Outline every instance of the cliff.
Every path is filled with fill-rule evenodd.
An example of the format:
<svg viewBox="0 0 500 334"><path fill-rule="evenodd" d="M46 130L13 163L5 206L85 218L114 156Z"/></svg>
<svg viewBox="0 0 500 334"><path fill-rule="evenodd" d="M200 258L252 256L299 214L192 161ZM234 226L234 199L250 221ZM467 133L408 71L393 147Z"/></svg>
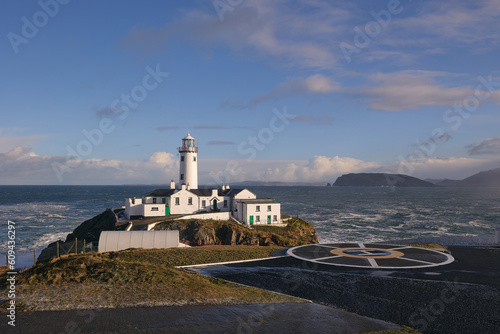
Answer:
<svg viewBox="0 0 500 334"><path fill-rule="evenodd" d="M110 231L115 230L115 226L116 218L114 212L109 209L102 213L82 223L71 233L67 237L65 241L59 241L59 251L60 255L64 254L67 252L75 253L75 249L82 251L84 247L84 241L87 243L98 242L101 231ZM46 247L40 254L37 260L37 263L43 263L47 262L53 257L57 256L57 242L53 242ZM79 239L76 245L75 239Z"/></svg>
<svg viewBox="0 0 500 334"><path fill-rule="evenodd" d="M436 185L411 176L400 174L372 173L352 173L350 174L345 174L339 177L333 185L334 186L352 186L375 187L379 187L383 186L388 187L435 187Z"/></svg>
<svg viewBox="0 0 500 334"><path fill-rule="evenodd" d="M154 230L179 230L180 241L193 245L229 245L294 246L319 242L314 227L301 219L293 217L290 218L286 227L280 227L269 225L256 226L254 230L233 221L189 220L163 221L156 225ZM59 241L59 255L84 251L84 240L87 245L85 251L90 251L89 243L94 242L93 251L97 250L95 245L98 241L101 231L107 231L116 230L116 220L114 212L110 210L106 211L80 224L72 233L68 234L66 241ZM57 256L57 241L50 244L43 250L38 258L37 263L45 263Z"/></svg>
<svg viewBox="0 0 500 334"><path fill-rule="evenodd" d="M182 220L161 222L155 226L154 230L179 230L179 235L180 241L192 245L214 245L218 244L227 245L252 245L269 246L273 245L284 246L294 246L313 243L317 243L318 239L313 226L298 218L290 218L288 225L285 227L279 227L268 225L256 226L255 229L250 229L235 222L231 221L191 220Z"/></svg>

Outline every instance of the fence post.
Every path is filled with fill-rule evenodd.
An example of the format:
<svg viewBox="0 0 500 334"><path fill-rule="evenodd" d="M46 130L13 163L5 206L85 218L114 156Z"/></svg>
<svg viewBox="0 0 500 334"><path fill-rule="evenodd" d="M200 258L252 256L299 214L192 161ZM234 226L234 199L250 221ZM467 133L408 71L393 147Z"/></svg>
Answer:
<svg viewBox="0 0 500 334"><path fill-rule="evenodd" d="M86 246L86 241L84 238L83 247L83 251L81 252L85 253L85 252L86 248L85 250Z"/></svg>
<svg viewBox="0 0 500 334"><path fill-rule="evenodd" d="M34 251L33 266L36 266L36 248L35 246Z"/></svg>
<svg viewBox="0 0 500 334"><path fill-rule="evenodd" d="M57 256L59 259L60 255L59 257L60 252L59 251L59 241L57 241Z"/></svg>
<svg viewBox="0 0 500 334"><path fill-rule="evenodd" d="M75 238L75 254L78 254L78 240L79 239Z"/></svg>

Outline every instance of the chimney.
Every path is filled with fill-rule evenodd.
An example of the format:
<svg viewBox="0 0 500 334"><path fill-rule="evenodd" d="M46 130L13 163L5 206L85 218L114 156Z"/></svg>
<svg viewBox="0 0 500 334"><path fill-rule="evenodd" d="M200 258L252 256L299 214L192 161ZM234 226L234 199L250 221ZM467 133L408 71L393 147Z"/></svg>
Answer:
<svg viewBox="0 0 500 334"><path fill-rule="evenodd" d="M189 182L186 186L186 190L190 190L190 187Z"/></svg>
<svg viewBox="0 0 500 334"><path fill-rule="evenodd" d="M223 192L225 189L225 184L223 182L222 187Z"/></svg>
<svg viewBox="0 0 500 334"><path fill-rule="evenodd" d="M214 188L212 188L212 198L215 197L219 196L218 195L218 189Z"/></svg>
<svg viewBox="0 0 500 334"><path fill-rule="evenodd" d="M170 189L175 189L175 181L173 180L171 180L170 187Z"/></svg>
<svg viewBox="0 0 500 334"><path fill-rule="evenodd" d="M230 189L229 183L228 185L227 183L225 189L228 190Z"/></svg>
<svg viewBox="0 0 500 334"><path fill-rule="evenodd" d="M185 190L186 189L186 185L184 182L181 186L181 190Z"/></svg>

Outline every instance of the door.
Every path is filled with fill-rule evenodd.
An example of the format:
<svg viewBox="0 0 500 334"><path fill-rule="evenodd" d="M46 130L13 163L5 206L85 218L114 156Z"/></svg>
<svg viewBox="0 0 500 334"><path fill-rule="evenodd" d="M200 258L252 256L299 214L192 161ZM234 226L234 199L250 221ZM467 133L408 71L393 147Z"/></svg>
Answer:
<svg viewBox="0 0 500 334"><path fill-rule="evenodd" d="M249 224L250 222L250 225L253 225L253 218L254 218L251 214L249 218L250 218Z"/></svg>
<svg viewBox="0 0 500 334"><path fill-rule="evenodd" d="M213 211L217 211L217 199L214 199L213 202Z"/></svg>
<svg viewBox="0 0 500 334"><path fill-rule="evenodd" d="M167 205L165 208L165 216L169 216L170 214L170 209Z"/></svg>
<svg viewBox="0 0 500 334"><path fill-rule="evenodd" d="M267 223L270 224L271 222L271 215L267 215Z"/></svg>

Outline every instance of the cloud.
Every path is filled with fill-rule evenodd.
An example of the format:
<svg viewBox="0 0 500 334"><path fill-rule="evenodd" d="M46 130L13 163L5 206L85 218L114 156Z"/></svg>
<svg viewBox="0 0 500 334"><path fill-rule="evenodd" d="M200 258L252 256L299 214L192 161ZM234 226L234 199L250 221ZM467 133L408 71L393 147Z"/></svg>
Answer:
<svg viewBox="0 0 500 334"><path fill-rule="evenodd" d="M209 140L208 145L232 145L236 144L234 142L226 141L221 141L213 140L215 141L210 141Z"/></svg>
<svg viewBox="0 0 500 334"><path fill-rule="evenodd" d="M176 39L186 40L196 44L212 48L218 46L227 47L237 53L277 60L283 65L314 68L333 68L337 62L338 54L337 46L340 41L334 41L339 33L345 29L342 24L351 17L350 6L341 2L334 3L318 1L307 1L298 6L284 0L268 1L246 1L232 11L226 12L221 21L211 5L208 10L186 10L178 14L176 21L170 22L159 28L134 27L123 39L121 43L125 47L138 50L141 55L147 55L158 52L168 47Z"/></svg>
<svg viewBox="0 0 500 334"><path fill-rule="evenodd" d="M289 121L293 122L302 123L307 123L315 125L332 125L334 120L331 116L327 115L316 116L304 115L298 115Z"/></svg>
<svg viewBox="0 0 500 334"><path fill-rule="evenodd" d="M493 29L500 17L500 6L497 0L482 0L473 2L463 1L430 1L423 4L419 13L411 17L397 18L392 22L394 34L392 39L385 40L392 45L418 45L427 49L438 48L444 48L450 46L464 46L472 49L485 48L490 49L498 47L500 35L497 29ZM420 36L420 38L408 38L408 36Z"/></svg>
<svg viewBox="0 0 500 334"><path fill-rule="evenodd" d="M320 74L316 74L305 78L297 77L289 77L283 82L274 87L271 91L262 95L256 97L245 103L240 103L229 101L222 102L222 107L229 107L241 109L247 109L252 108L262 103L272 100L282 99L287 97L305 94L325 95L340 91L342 88L331 79Z"/></svg>
<svg viewBox="0 0 500 334"><path fill-rule="evenodd" d="M35 135L21 136L17 135L22 129L4 129L0 128L0 152L5 152L10 150L18 146L31 146L40 141L50 136L45 134L43 135Z"/></svg>
<svg viewBox="0 0 500 334"><path fill-rule="evenodd" d="M458 157L441 158L435 157L428 157L430 158L415 159L401 163L395 163L387 166L387 170L394 173L406 174L423 179L430 178L441 179L439 178L458 179L462 179L477 173L480 171L487 170L498 167L500 163L499 161Z"/></svg>
<svg viewBox="0 0 500 334"><path fill-rule="evenodd" d="M251 129L251 127L245 126L215 126L205 125L201 125L199 126L161 126L156 128L156 130L161 132L183 128L189 129L206 130L220 130L241 129Z"/></svg>
<svg viewBox="0 0 500 334"><path fill-rule="evenodd" d="M464 158L436 158L416 159L403 166L399 163L386 164L372 161L367 161L346 157L315 156L309 160L257 160L249 161L242 159L199 159L199 176L201 184L233 183L246 180L267 181L298 182L332 182L345 173L376 172L401 173L423 178L448 178L461 179L481 171L498 167L500 161ZM5 153L0 153L0 184L125 184L167 184L170 180L178 178L179 162L174 154L166 152L154 152L146 161L129 161L98 159L71 160L67 161L66 157L38 155L29 148L17 147ZM63 183L59 182L53 166L70 166L70 169L63 173Z"/></svg>
<svg viewBox="0 0 500 334"><path fill-rule="evenodd" d="M437 83L437 78L446 78L456 76L448 73L432 71L420 71L406 70L401 72L389 73L378 73L370 76L369 79L375 84L371 87L361 90L361 95L367 97L370 101L370 105L371 109L387 111L396 111L413 110L428 106L451 106L455 103L460 103L469 96L474 96L475 90L471 87L447 87L443 84Z"/></svg>
<svg viewBox="0 0 500 334"><path fill-rule="evenodd" d="M107 117L111 117L116 115L117 110L114 109L109 107L105 107L107 108L100 109L96 111L96 116L99 118Z"/></svg>
<svg viewBox="0 0 500 334"><path fill-rule="evenodd" d="M500 137L496 137L492 138L488 138L484 139L477 143L472 144L467 146L469 155L487 155L500 154Z"/></svg>
<svg viewBox="0 0 500 334"><path fill-rule="evenodd" d="M73 159L67 160L67 157L43 155L38 155L29 148L19 146L5 153L0 153L0 184L76 184L115 184L138 183L164 183L178 176L178 162L174 154L163 152L154 153L145 161L128 161L97 159L85 159L81 160ZM62 176L62 182L57 178L56 169Z"/></svg>

